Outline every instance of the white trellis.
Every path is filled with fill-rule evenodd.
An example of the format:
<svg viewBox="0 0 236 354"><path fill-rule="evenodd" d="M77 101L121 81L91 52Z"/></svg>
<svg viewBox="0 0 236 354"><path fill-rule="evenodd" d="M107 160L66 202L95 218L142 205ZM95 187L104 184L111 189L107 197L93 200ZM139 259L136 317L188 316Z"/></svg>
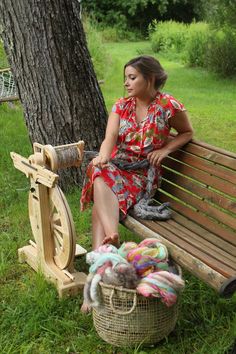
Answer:
<svg viewBox="0 0 236 354"><path fill-rule="evenodd" d="M18 100L19 98L17 91L17 90L13 76L11 70L8 68L4 69L0 69L0 102L11 101Z"/></svg>

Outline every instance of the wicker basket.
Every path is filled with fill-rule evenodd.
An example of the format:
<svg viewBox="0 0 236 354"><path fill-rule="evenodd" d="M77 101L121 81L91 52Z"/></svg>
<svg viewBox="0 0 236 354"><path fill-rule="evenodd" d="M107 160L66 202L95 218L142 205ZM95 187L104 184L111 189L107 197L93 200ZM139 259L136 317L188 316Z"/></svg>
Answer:
<svg viewBox="0 0 236 354"><path fill-rule="evenodd" d="M132 346L140 344L150 345L159 341L168 335L174 328L177 320L178 310L178 302L169 308L157 298L147 298L140 295L134 290L111 286L100 282L101 295L103 304L101 309L93 309L93 320L96 331L101 338L107 342L116 346Z"/></svg>

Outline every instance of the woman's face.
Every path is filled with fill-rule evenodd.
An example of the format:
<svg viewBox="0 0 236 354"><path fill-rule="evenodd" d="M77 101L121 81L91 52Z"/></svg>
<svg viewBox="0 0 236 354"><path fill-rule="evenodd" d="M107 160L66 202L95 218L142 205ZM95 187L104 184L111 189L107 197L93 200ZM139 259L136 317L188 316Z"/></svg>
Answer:
<svg viewBox="0 0 236 354"><path fill-rule="evenodd" d="M125 69L125 80L124 85L127 91L128 95L128 97L135 97L133 96L140 98L145 97L149 94L150 86L149 82L145 79L141 73L131 66L127 66Z"/></svg>

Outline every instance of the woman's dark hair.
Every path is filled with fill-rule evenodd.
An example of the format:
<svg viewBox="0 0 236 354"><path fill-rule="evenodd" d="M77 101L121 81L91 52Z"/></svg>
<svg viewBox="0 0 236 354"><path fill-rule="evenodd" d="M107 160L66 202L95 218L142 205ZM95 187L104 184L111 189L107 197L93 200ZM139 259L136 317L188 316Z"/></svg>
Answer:
<svg viewBox="0 0 236 354"><path fill-rule="evenodd" d="M154 78L155 79L154 84L155 89L159 89L163 87L164 86L168 76L166 72L164 70L159 61L153 57L151 56L143 55L132 59L124 65L124 70L125 72L126 67L131 66L141 73L146 80L150 80Z"/></svg>

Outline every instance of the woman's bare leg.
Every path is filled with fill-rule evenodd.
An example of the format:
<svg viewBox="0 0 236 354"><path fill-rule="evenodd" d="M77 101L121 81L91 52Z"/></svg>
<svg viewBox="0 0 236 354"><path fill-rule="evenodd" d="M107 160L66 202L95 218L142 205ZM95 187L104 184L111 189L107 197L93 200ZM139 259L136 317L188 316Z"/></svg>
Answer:
<svg viewBox="0 0 236 354"><path fill-rule="evenodd" d="M103 226L97 213L95 204L93 205L92 214L92 236L93 234L92 241L92 249L94 250L98 248L102 243L105 237L105 232Z"/></svg>
<svg viewBox="0 0 236 354"><path fill-rule="evenodd" d="M119 206L117 198L110 188L106 185L102 178L97 177L94 182L94 203L92 213L92 233L93 237L92 242L92 246L93 250L94 250L104 243L112 243L118 246L119 240L118 235L119 213ZM84 298L84 301L80 309L83 313L87 313L91 311L91 308Z"/></svg>
<svg viewBox="0 0 236 354"><path fill-rule="evenodd" d="M104 237L101 243L109 243L118 244L118 236L119 214L119 205L118 200L116 196L112 191L106 184L101 177L97 177L94 182L94 203L95 211L93 216L95 223L93 229L94 231L93 236L95 239L98 235L99 240L97 243L96 240L93 241L93 245L98 245L101 239L102 233L101 231L103 227L104 233ZM94 230L96 226L97 224L98 230Z"/></svg>

